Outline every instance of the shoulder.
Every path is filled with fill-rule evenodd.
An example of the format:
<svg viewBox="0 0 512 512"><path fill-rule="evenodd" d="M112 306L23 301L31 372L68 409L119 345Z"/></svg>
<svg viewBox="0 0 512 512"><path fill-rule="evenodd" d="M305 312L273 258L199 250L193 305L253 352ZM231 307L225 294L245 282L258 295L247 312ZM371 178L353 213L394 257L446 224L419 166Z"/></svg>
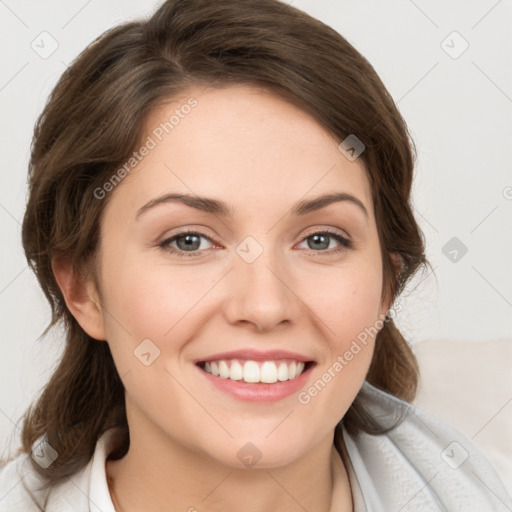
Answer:
<svg viewBox="0 0 512 512"><path fill-rule="evenodd" d="M71 509L75 512L90 512L92 504L104 511L114 510L111 504L105 473L105 461L111 446L113 431L107 431L98 440L94 454L86 466L61 482L47 489L44 486L44 480L34 468L30 455L23 453L0 467L0 512L38 512L43 510L47 512L67 512Z"/></svg>
<svg viewBox="0 0 512 512"><path fill-rule="evenodd" d="M87 468L76 473L72 478L49 489L44 488L44 479L35 471L30 460L30 456L23 453L0 468L0 512L38 512L42 511L49 512L62 512L72 510L79 512L89 510L87 497L80 492L80 487L87 487Z"/></svg>
<svg viewBox="0 0 512 512"><path fill-rule="evenodd" d="M492 466L468 439L450 425L429 413L379 390L365 382L359 394L372 417L385 427L391 426L401 419L397 425L383 435L372 435L361 432L356 436L351 436L343 429L343 436L353 469L365 500L368 511L393 510L409 511L426 510L495 512L512 510L512 501Z"/></svg>
<svg viewBox="0 0 512 512"><path fill-rule="evenodd" d="M24 478L26 475L26 454L16 456L14 459L2 464L0 468L0 511L25 511L29 512L39 510L31 498L29 493L25 486Z"/></svg>

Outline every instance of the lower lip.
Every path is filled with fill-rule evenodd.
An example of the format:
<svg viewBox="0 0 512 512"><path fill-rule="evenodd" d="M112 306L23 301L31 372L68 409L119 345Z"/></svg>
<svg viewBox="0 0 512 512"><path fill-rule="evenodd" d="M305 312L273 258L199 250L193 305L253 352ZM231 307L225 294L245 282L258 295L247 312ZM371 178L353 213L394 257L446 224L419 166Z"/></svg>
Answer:
<svg viewBox="0 0 512 512"><path fill-rule="evenodd" d="M309 367L298 377L294 379L270 384L266 383L247 383L243 381L235 381L228 378L222 378L206 372L198 366L198 371L215 387L231 395L240 400L252 402L273 402L281 400L299 391L305 384L314 365L314 364Z"/></svg>

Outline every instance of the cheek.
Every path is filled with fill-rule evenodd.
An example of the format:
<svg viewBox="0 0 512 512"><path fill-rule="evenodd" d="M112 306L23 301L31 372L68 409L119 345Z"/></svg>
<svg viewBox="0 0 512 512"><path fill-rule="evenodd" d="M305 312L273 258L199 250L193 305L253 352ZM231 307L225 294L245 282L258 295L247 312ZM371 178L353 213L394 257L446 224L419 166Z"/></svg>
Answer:
<svg viewBox="0 0 512 512"><path fill-rule="evenodd" d="M375 338L382 326L384 319L380 312L381 307L382 276L380 266L372 260L372 264L360 264L345 268L334 276L316 276L316 288L310 287L310 305L321 319L328 348L325 352L325 358L316 370L316 378L312 386L299 395L299 402L305 405L311 402L310 406L317 410L329 410L333 420L341 418L356 395L366 376L373 354Z"/></svg>
<svg viewBox="0 0 512 512"><path fill-rule="evenodd" d="M307 298L306 302L323 322L326 334L331 341L331 348L338 350L343 350L347 343L361 332L372 325L380 318L382 285L382 274L378 262L374 264L373 260L368 262L359 261L355 264L345 266L333 272L332 268L316 272L313 276L303 282L302 295Z"/></svg>
<svg viewBox="0 0 512 512"><path fill-rule="evenodd" d="M149 338L161 340L192 310L197 302L212 286L215 282L198 267L191 271L178 266L172 267L160 264L154 265L149 265L135 261L131 262L125 261L118 264L107 278L109 289L108 303L113 316L118 315L118 322L109 321L109 325L117 332L121 322L134 340Z"/></svg>
<svg viewBox="0 0 512 512"><path fill-rule="evenodd" d="M334 308L333 314L334 328L335 332L340 334L340 339L339 347L341 350L346 349L348 344L374 325L380 319L381 293L381 288L380 281L369 272L368 273L356 274L351 277L349 287L344 292Z"/></svg>

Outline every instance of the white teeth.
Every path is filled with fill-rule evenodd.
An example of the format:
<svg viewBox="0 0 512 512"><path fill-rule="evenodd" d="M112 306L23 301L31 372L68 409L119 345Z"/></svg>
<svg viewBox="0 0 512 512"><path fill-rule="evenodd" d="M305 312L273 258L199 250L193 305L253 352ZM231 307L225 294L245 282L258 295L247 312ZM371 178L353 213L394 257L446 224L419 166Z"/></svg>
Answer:
<svg viewBox="0 0 512 512"><path fill-rule="evenodd" d="M204 371L218 377L231 380L238 381L242 380L248 383L259 383L259 382L271 384L279 381L282 382L294 379L301 375L305 367L305 362L288 361L262 361L258 362L249 360L242 363L236 360L222 360L205 362L203 367Z"/></svg>
<svg viewBox="0 0 512 512"><path fill-rule="evenodd" d="M229 377L232 380L242 380L243 378L243 369L241 365L238 361L233 361L230 368Z"/></svg>
<svg viewBox="0 0 512 512"><path fill-rule="evenodd" d="M261 373L260 378L261 382L268 383L273 383L277 381L277 369L275 363L271 362L264 362L261 368Z"/></svg>
<svg viewBox="0 0 512 512"><path fill-rule="evenodd" d="M230 374L230 371L226 361L220 361L219 364L219 376L222 378L228 378Z"/></svg>
<svg viewBox="0 0 512 512"><path fill-rule="evenodd" d="M279 381L284 381L288 380L289 376L288 366L284 363L280 363L277 373L277 377Z"/></svg>
<svg viewBox="0 0 512 512"><path fill-rule="evenodd" d="M260 382L260 371L259 367L257 363L253 361L246 361L243 368L243 380L246 382L255 383Z"/></svg>
<svg viewBox="0 0 512 512"><path fill-rule="evenodd" d="M293 362L289 365L288 370L288 378L291 379L295 378L297 374L296 369L296 364L297 363Z"/></svg>

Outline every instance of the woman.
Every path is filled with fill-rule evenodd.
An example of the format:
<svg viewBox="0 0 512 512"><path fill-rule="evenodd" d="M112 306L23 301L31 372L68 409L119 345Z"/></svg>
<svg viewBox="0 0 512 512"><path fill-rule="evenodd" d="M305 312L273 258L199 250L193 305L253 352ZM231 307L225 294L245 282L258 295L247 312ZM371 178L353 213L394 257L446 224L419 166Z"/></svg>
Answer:
<svg viewBox="0 0 512 512"><path fill-rule="evenodd" d="M203 511L278 511L508 510L512 503L491 467L460 434L406 402L413 399L418 378L415 357L393 322L392 304L412 275L426 264L423 241L409 205L414 157L405 123L372 66L335 31L291 6L272 0L172 1L166 1L149 20L125 24L109 31L88 47L62 76L36 126L30 165L30 192L23 228L23 244L29 261L53 309L52 326L62 321L68 337L64 355L38 402L26 414L22 437L24 452L1 470L2 510Z"/></svg>

